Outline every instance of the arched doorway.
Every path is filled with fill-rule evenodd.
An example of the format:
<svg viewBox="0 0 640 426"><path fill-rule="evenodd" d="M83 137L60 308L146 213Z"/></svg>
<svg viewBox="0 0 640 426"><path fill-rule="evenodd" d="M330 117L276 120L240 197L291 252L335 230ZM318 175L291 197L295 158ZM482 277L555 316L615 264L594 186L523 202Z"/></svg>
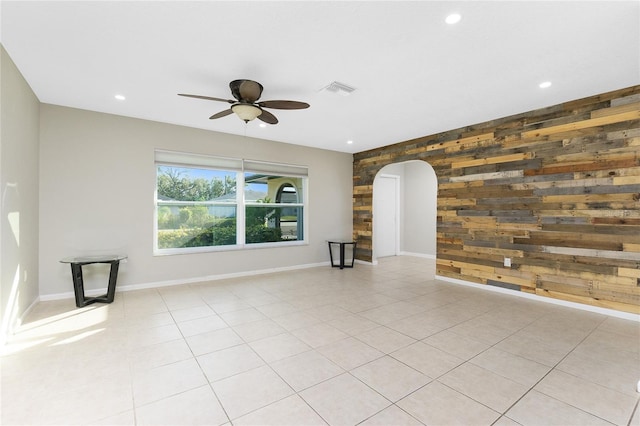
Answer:
<svg viewBox="0 0 640 426"><path fill-rule="evenodd" d="M418 160L413 160L405 162L391 164L381 168L374 179L373 188L373 249L372 260L375 264L377 259L382 257L405 254L435 259L436 253L437 178L434 169L426 162Z"/></svg>

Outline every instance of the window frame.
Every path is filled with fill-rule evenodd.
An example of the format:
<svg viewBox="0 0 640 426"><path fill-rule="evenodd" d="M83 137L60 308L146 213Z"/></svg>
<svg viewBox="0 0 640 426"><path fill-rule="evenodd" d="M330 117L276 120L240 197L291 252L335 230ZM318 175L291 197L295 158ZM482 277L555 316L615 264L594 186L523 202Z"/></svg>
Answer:
<svg viewBox="0 0 640 426"><path fill-rule="evenodd" d="M309 212L308 195L309 179L307 166L234 158L212 156L204 154L194 154L175 151L155 150L154 168L155 172L153 225L153 255L158 256L191 254L213 252L245 250L294 246L308 245L308 222ZM236 177L236 202L225 204L236 207L236 244L228 245L217 245L196 247L158 248L158 217L159 205L164 203L158 199L158 175L159 167L190 168L229 172L235 171ZM293 206L302 208L302 239L287 241L252 243L246 243L246 206L261 206L265 207L274 206L279 208ZM245 173L256 173L256 169L260 173L283 177L300 178L302 187L298 190L299 203L254 203L245 201ZM217 204L206 201L175 201L178 203L200 205L207 205ZM216 168L216 164L222 165Z"/></svg>
<svg viewBox="0 0 640 426"><path fill-rule="evenodd" d="M296 195L299 201L301 198L303 202L290 203L272 202L268 203L262 202L256 202L244 201L245 214L247 207L271 207L281 209L295 207L302 209L302 215L301 219L302 225L302 229L296 228L298 236L302 232L302 239L298 239L287 241L286 240L275 242L244 243L247 247L262 246L270 244L281 245L285 243L289 243L293 245L298 241L305 241L307 233L306 222L307 224L306 215L307 206L305 202L305 199L307 192L308 177L286 175L288 176L278 175L262 175L265 176L270 176L276 178L281 178L286 181L281 186L287 185L296 189ZM300 179L300 188L287 181L296 179ZM245 222L245 230L246 228L246 220ZM279 187L276 192L280 190Z"/></svg>

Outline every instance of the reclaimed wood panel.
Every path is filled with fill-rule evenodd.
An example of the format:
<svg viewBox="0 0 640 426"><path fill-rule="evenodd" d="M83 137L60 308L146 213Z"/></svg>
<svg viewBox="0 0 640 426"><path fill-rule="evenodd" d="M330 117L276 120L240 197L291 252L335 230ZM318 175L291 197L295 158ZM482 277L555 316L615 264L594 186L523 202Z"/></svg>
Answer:
<svg viewBox="0 0 640 426"><path fill-rule="evenodd" d="M535 130L525 131L520 134L524 138L534 138L542 136L563 133L570 131L591 128L604 125L640 119L640 110L637 109L620 113L601 116L594 118L585 120L570 122L570 123L540 128Z"/></svg>
<svg viewBox="0 0 640 426"><path fill-rule="evenodd" d="M433 167L438 177L436 274L448 277L566 300L630 312L640 313L640 85L628 88L390 145L385 147L354 154L354 193L353 197L354 239L358 241L357 259L372 261L373 179L385 165L413 160L423 160ZM504 257L511 258L512 268L504 268Z"/></svg>

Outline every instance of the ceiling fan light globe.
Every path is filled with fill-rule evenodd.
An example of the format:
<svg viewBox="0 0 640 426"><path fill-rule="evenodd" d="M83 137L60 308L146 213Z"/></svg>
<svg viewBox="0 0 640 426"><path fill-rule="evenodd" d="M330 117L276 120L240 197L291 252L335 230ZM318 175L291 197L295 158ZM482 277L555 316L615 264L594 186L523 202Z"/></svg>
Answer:
<svg viewBox="0 0 640 426"><path fill-rule="evenodd" d="M262 114L262 110L260 108L250 104L236 104L231 107L234 113L240 117L240 118L246 122L254 120L257 117Z"/></svg>

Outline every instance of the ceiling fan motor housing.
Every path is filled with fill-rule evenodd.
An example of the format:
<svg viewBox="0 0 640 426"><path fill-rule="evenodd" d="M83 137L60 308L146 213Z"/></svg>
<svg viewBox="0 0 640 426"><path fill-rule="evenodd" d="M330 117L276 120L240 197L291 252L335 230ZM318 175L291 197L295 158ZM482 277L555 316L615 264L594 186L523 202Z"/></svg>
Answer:
<svg viewBox="0 0 640 426"><path fill-rule="evenodd" d="M263 86L259 83L252 80L243 79L239 79L233 81L229 84L232 94L238 101L243 102L253 103L259 99L261 95L263 90Z"/></svg>

